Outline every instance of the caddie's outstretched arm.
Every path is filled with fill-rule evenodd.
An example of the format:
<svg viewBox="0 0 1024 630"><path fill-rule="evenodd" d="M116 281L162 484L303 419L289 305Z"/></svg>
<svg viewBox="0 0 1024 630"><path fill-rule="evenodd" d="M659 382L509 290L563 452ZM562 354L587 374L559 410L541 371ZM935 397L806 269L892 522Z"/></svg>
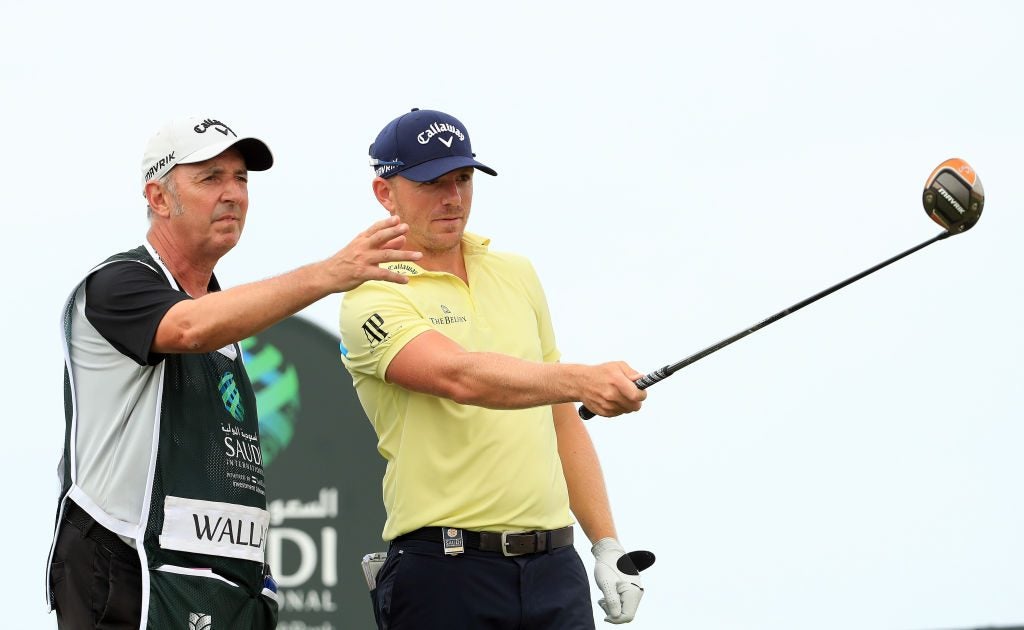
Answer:
<svg viewBox="0 0 1024 630"><path fill-rule="evenodd" d="M175 304L163 317L154 338L153 351L160 353L202 353L212 351L255 334L326 296L351 289L368 280L381 280L405 284L409 279L377 266L382 262L420 259L422 253L402 250L408 226L400 223L397 217L390 217L375 223L357 236L346 247L327 259L304 266L279 276L239 286Z"/></svg>

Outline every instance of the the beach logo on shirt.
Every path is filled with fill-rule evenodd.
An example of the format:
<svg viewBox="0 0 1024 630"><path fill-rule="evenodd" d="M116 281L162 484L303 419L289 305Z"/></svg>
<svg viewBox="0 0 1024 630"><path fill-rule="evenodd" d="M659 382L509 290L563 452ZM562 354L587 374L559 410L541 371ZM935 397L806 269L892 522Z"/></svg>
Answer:
<svg viewBox="0 0 1024 630"><path fill-rule="evenodd" d="M236 383L232 372L225 372L221 378L218 387L226 410L237 422L244 422L245 411L241 400L241 396Z"/></svg>
<svg viewBox="0 0 1024 630"><path fill-rule="evenodd" d="M442 313L441 317L428 316L431 323L436 326L446 325L456 323L464 323L468 321L467 316L458 315L453 313L450 308L443 304L440 305Z"/></svg>

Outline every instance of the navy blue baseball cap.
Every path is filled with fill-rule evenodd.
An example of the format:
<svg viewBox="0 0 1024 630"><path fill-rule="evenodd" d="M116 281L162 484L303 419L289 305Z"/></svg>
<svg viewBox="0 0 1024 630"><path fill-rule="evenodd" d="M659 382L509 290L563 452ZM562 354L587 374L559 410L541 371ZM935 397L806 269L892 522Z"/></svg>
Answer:
<svg viewBox="0 0 1024 630"><path fill-rule="evenodd" d="M493 176L497 175L495 170L475 160L469 136L463 124L453 116L437 111L415 109L393 120L385 126L369 149L370 163L376 175L385 178L400 174L407 179L419 182L430 181L456 169L471 166Z"/></svg>

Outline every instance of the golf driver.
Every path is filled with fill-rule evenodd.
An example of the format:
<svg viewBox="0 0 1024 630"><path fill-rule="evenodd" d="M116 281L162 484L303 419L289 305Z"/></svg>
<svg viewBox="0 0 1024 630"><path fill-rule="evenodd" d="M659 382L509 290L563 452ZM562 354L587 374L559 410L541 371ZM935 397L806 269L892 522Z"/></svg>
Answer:
<svg viewBox="0 0 1024 630"><path fill-rule="evenodd" d="M926 213L945 230L932 238L781 311L755 325L676 363L665 366L634 381L638 389L645 389L675 373L679 370L788 315L834 292L935 242L963 232L974 226L980 218L985 201L982 183L973 168L964 159L952 158L941 163L927 179L923 193L922 202ZM596 415L584 405L577 411L584 421Z"/></svg>

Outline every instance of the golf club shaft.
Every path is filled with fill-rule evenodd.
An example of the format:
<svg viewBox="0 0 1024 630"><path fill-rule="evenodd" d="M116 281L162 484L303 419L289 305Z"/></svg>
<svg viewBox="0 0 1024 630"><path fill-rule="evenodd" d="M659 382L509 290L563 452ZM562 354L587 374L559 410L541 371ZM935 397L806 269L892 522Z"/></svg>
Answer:
<svg viewBox="0 0 1024 630"><path fill-rule="evenodd" d="M638 389L645 389L675 373L679 370L777 321L794 312L907 256L951 235L950 231L945 231L932 238L849 278L826 289L773 315L751 327L742 331L676 363L665 366L634 381ZM597 415L584 405L579 408L578 413L582 419L587 420Z"/></svg>

